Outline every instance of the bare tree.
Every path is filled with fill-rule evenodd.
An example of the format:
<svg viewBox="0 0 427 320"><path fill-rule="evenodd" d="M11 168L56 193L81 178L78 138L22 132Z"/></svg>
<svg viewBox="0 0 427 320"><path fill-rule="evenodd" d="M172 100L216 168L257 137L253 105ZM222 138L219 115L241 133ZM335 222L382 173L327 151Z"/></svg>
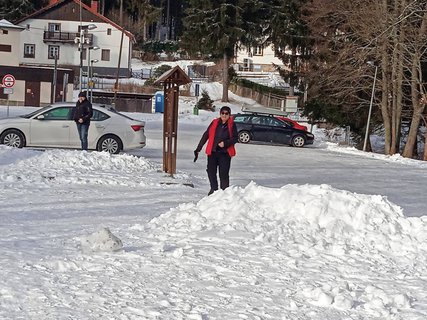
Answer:
<svg viewBox="0 0 427 320"><path fill-rule="evenodd" d="M424 91L422 75L422 67L426 64L427 2L410 0L382 0L378 1L360 0L333 0L326 2L319 0L313 0L309 7L308 23L317 39L318 58L315 64L311 64L314 79L321 79L322 85L319 89L325 90L332 97L332 101L344 105L351 104L365 113L369 94L369 84L373 82L367 75L371 73L366 67L366 61L377 61L380 71L374 102L379 108L385 135L385 154L394 154L400 151L402 111L411 114L411 125L403 153L407 158L412 156L424 106L420 101ZM319 90L316 94L321 95Z"/></svg>

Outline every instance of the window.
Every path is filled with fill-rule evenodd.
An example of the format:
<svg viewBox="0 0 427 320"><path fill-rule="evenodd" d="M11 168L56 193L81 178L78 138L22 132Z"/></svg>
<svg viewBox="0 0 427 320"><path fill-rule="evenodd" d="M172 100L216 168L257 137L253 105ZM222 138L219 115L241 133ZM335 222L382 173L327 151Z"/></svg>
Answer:
<svg viewBox="0 0 427 320"><path fill-rule="evenodd" d="M288 121L287 121L283 119L280 120L286 125L283 126L290 127L294 127L294 125ZM282 124L281 124L282 126L284 125ZM279 124L278 126L280 126Z"/></svg>
<svg viewBox="0 0 427 320"><path fill-rule="evenodd" d="M108 49L102 49L101 56L101 60L104 61L110 61L110 50Z"/></svg>
<svg viewBox="0 0 427 320"><path fill-rule="evenodd" d="M59 32L61 31L61 25L57 23L49 23L48 26L48 31Z"/></svg>
<svg viewBox="0 0 427 320"><path fill-rule="evenodd" d="M4 34L8 34L8 30L6 30L2 29L2 33Z"/></svg>
<svg viewBox="0 0 427 320"><path fill-rule="evenodd" d="M239 115L241 116L235 116L233 120L234 120L234 122L244 123L248 123L250 120L250 116L245 116Z"/></svg>
<svg viewBox="0 0 427 320"><path fill-rule="evenodd" d="M55 55L58 59L59 57L59 46L49 45L48 48L48 59L55 59Z"/></svg>
<svg viewBox="0 0 427 320"><path fill-rule="evenodd" d="M94 109L93 111L93 115L91 119L93 121L102 121L107 119L110 118L109 116L102 112Z"/></svg>
<svg viewBox="0 0 427 320"><path fill-rule="evenodd" d="M107 35L111 35L111 28L107 28Z"/></svg>
<svg viewBox="0 0 427 320"><path fill-rule="evenodd" d="M72 108L68 107L58 107L42 114L43 118L41 119L46 120L70 120L70 115Z"/></svg>
<svg viewBox="0 0 427 320"><path fill-rule="evenodd" d="M253 54L257 56L262 56L263 54L263 48L262 46L258 46L254 48L254 52Z"/></svg>
<svg viewBox="0 0 427 320"><path fill-rule="evenodd" d="M24 44L24 58L35 58L35 45L33 44Z"/></svg>
<svg viewBox="0 0 427 320"><path fill-rule="evenodd" d="M269 123L271 126L278 127L283 127L283 123L280 121L276 119L272 118L271 117Z"/></svg>
<svg viewBox="0 0 427 320"><path fill-rule="evenodd" d="M4 45L0 44L0 51L3 52L11 52L11 45Z"/></svg>
<svg viewBox="0 0 427 320"><path fill-rule="evenodd" d="M274 51L274 55L275 57L283 55L285 51L280 47L276 48Z"/></svg>
<svg viewBox="0 0 427 320"><path fill-rule="evenodd" d="M255 117L252 117L251 122L253 124L261 124L262 122L261 117L257 116L253 116Z"/></svg>

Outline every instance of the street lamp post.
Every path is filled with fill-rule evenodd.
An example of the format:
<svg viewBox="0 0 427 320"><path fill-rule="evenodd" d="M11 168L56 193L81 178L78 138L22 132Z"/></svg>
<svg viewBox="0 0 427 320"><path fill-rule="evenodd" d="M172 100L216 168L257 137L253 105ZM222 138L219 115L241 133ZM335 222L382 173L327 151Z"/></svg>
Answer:
<svg viewBox="0 0 427 320"><path fill-rule="evenodd" d="M87 86L89 90L89 86L90 70L90 64L91 60L90 55L91 50L97 50L100 48L97 46L90 46L88 47L87 48L87 54L88 52L87 59L87 77L88 81L87 82L88 86Z"/></svg>
<svg viewBox="0 0 427 320"><path fill-rule="evenodd" d="M88 25L80 25L80 28L79 37L74 39L75 43L78 43L79 47L80 56L79 77L79 91L82 91L82 79L83 59L83 53L84 45L85 43L89 44L89 39L84 37L87 30L92 30L97 28L98 27L94 24L90 24Z"/></svg>
<svg viewBox="0 0 427 320"><path fill-rule="evenodd" d="M79 92L83 91L82 90L82 76L83 58L83 52L84 34L83 27L80 28L79 48L80 59L79 74Z"/></svg>
<svg viewBox="0 0 427 320"><path fill-rule="evenodd" d="M366 127L365 138L364 140L363 151L366 151L368 137L369 135L369 129L370 121L372 110L374 96L375 90L376 81L377 77L378 66L375 62L371 61L368 61L368 64L375 67L375 71L373 84L371 94L370 106L369 109L367 122Z"/></svg>
<svg viewBox="0 0 427 320"><path fill-rule="evenodd" d="M93 86L92 82L93 72L93 64L98 62L100 60L96 59L92 59L94 60L90 60L89 76L89 80L91 84L90 87L90 101L92 104L93 96Z"/></svg>

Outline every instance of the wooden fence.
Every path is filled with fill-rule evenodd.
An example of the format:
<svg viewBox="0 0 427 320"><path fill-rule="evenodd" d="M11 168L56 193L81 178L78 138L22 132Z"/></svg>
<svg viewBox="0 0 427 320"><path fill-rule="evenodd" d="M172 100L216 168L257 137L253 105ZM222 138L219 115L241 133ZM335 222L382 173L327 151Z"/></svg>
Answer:
<svg viewBox="0 0 427 320"><path fill-rule="evenodd" d="M263 94L250 88L244 87L234 84L230 84L229 90L238 95L244 97L249 98L254 100L265 107L285 111L286 100L286 96L282 96L273 94Z"/></svg>

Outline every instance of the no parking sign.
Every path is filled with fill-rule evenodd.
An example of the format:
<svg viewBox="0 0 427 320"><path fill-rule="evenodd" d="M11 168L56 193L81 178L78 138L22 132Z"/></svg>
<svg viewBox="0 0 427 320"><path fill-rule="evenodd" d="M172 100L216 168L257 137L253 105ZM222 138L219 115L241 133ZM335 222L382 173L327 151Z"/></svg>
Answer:
<svg viewBox="0 0 427 320"><path fill-rule="evenodd" d="M15 81L16 81L14 76L10 74L7 74L3 77L2 82L3 87L7 88L11 88L15 85Z"/></svg>
<svg viewBox="0 0 427 320"><path fill-rule="evenodd" d="M2 85L1 85L4 89L4 94L7 94L7 117L9 117L9 95L14 93L12 88L15 84L15 78L14 76L10 74L6 74L3 78L2 81Z"/></svg>

